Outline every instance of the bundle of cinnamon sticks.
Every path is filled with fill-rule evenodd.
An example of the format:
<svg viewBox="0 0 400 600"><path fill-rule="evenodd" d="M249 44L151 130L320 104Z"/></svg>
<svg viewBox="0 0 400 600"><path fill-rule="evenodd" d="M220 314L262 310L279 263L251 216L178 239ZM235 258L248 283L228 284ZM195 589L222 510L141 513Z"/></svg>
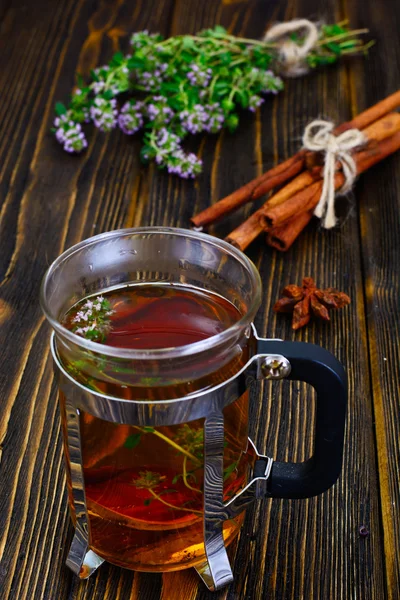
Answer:
<svg viewBox="0 0 400 600"><path fill-rule="evenodd" d="M282 251L286 251L310 221L321 196L323 184L323 155L302 149L293 156L245 185L192 218L192 225L196 228L202 228L222 218L246 203L254 201L271 191L280 188L264 204L225 239L243 251L260 234L265 233L267 244ZM362 147L356 149L353 158L359 175L400 148L400 114L393 111L400 106L400 90L360 114L350 121L342 124L335 128L333 134L338 135L349 129L360 129L367 141ZM336 163L335 190L339 190L343 185L345 180L340 163Z"/></svg>

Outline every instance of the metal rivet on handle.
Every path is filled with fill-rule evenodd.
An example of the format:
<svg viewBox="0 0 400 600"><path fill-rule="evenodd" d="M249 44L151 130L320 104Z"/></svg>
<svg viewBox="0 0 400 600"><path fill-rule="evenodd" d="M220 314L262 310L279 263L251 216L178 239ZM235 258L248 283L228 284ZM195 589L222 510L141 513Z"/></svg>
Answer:
<svg viewBox="0 0 400 600"><path fill-rule="evenodd" d="M291 368L290 362L286 358L282 356L267 356L264 360L261 366L261 371L264 378L272 380L277 380L282 379L286 377L290 374Z"/></svg>

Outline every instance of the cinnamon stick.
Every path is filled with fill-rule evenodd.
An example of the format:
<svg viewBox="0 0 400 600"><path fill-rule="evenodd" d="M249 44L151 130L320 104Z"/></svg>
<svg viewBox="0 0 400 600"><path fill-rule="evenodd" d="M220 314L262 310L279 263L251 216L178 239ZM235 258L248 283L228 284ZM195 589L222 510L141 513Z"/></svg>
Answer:
<svg viewBox="0 0 400 600"><path fill-rule="evenodd" d="M291 246L298 236L308 224L312 218L313 214L312 210L306 211L292 217L281 225L268 231L266 235L266 241L268 245L282 251L287 251Z"/></svg>
<svg viewBox="0 0 400 600"><path fill-rule="evenodd" d="M318 203L322 189L323 183L322 178L321 179L294 195L285 202L269 209L268 207L259 213L260 223L264 230L269 230L284 224L284 222L301 213L315 208ZM357 169L357 174L360 174L385 158L400 148L400 130L395 134L363 149L353 154L353 156ZM342 172L338 171L335 175L335 191L343 186L345 179Z"/></svg>
<svg viewBox="0 0 400 600"><path fill-rule="evenodd" d="M322 178L319 176L319 180L313 183L292 196L285 202L279 204L271 208L267 207L264 211L260 211L259 217L262 228L266 231L279 226L289 219L305 211L313 210L317 205L321 195L323 184Z"/></svg>
<svg viewBox="0 0 400 600"><path fill-rule="evenodd" d="M339 125L334 131L335 134L341 133L351 128L354 128L362 130L382 117L400 106L400 89L398 91L390 95L353 118L350 122Z"/></svg>
<svg viewBox="0 0 400 600"><path fill-rule="evenodd" d="M311 171L305 171L301 173L269 199L264 205L266 210L285 202L295 194L319 180L321 176L322 165L314 167ZM369 143L378 142L392 135L400 130L400 113L389 113L366 128L362 130ZM341 168L340 163L337 163L337 169Z"/></svg>
<svg viewBox="0 0 400 600"><path fill-rule="evenodd" d="M192 218L191 223L196 227L202 227L218 220L248 202L253 201L292 178L302 170L306 161L315 154L301 150L293 156L240 188ZM350 121L338 125L334 130L334 134L339 134L351 128L364 129L391 111L400 106L400 90L399 90L356 116Z"/></svg>
<svg viewBox="0 0 400 600"><path fill-rule="evenodd" d="M271 190L277 187L289 179L297 175L304 168L304 161L305 151L301 150L300 152L253 180L243 186L231 194L201 212L190 220L192 225L198 228L203 227L218 220L224 216L235 210L252 199L254 190L259 186L263 184L263 189Z"/></svg>
<svg viewBox="0 0 400 600"><path fill-rule="evenodd" d="M250 217L232 232L224 239L240 250L245 250L250 243L258 237L264 230L263 224L261 223L260 218L263 214L263 209L261 208L253 213Z"/></svg>
<svg viewBox="0 0 400 600"><path fill-rule="evenodd" d="M358 174L360 174L396 151L400 149L400 132L393 135L354 154ZM261 219L264 214L266 204L258 210L248 219L231 233L226 239L228 241L240 249L244 251L253 240L265 230L269 231L272 227L271 223ZM317 190L322 191L322 180L315 182L295 195L291 203L292 211L280 209L280 218L274 220L274 227L285 227L285 220L287 224L290 219L309 210L313 210L318 202L320 195ZM341 172L337 172L335 176L335 189L340 188L344 182L344 177ZM278 210L278 205L272 210ZM295 198L300 195L300 200ZM279 234L282 235L282 229Z"/></svg>

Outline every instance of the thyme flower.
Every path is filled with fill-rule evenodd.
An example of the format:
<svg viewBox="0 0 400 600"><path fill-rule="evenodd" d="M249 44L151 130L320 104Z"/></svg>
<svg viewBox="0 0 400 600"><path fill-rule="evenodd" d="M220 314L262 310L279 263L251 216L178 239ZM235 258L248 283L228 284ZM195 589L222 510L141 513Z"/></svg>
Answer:
<svg viewBox="0 0 400 600"><path fill-rule="evenodd" d="M52 131L64 150L70 153L79 153L87 147L87 141L81 125L90 121L103 132L109 132L117 126L125 134L132 135L140 130L144 131L141 159L145 162L154 160L158 166L184 178L193 177L201 172L202 162L191 153L184 152L183 143L185 136L204 132L215 134L223 128L233 131L237 128L241 109L256 111L263 104L265 95L278 93L284 86L280 74L282 67L279 58L279 47L274 43L231 36L221 25L194 35L182 35L165 39L157 33L151 34L146 30L132 34L130 41L131 51L127 54L118 51L108 64L91 71L91 81L85 84L81 76L77 78L77 88L68 107L60 103L56 104L56 117ZM366 52L370 44L363 44L352 31L341 25L322 25L318 42L307 57L307 63L312 68L336 62L342 54ZM305 37L294 32L290 39L301 48ZM122 93L131 97L118 108L117 99Z"/></svg>
<svg viewBox="0 0 400 600"><path fill-rule="evenodd" d="M73 333L90 340L95 341L103 341L111 328L110 317L114 312L109 301L101 295L87 300L80 306L72 320L72 329Z"/></svg>
<svg viewBox="0 0 400 600"><path fill-rule="evenodd" d="M163 476L159 473L147 470L139 472L139 477L133 480L133 483L137 489L145 489L152 490L160 485L166 478L166 476Z"/></svg>
<svg viewBox="0 0 400 600"><path fill-rule="evenodd" d="M130 135L134 134L142 128L144 124L144 115L142 111L144 106L143 102L138 101L136 103L132 100L125 103L122 107L120 113L118 117L118 124L120 128L125 134Z"/></svg>
<svg viewBox="0 0 400 600"><path fill-rule="evenodd" d="M97 97L90 109L90 116L94 123L101 131L106 132L111 131L116 125L118 112L116 108L116 102L115 98L109 99L102 97Z"/></svg>

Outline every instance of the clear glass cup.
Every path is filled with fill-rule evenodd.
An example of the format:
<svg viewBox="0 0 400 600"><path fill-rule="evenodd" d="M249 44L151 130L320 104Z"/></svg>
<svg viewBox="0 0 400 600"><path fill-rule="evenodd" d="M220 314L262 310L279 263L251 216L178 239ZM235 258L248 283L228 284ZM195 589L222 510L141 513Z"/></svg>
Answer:
<svg viewBox="0 0 400 600"><path fill-rule="evenodd" d="M260 279L257 271L247 257L220 240L185 230L155 229L115 231L97 236L69 249L53 263L45 277L42 290L42 307L55 332L57 352L62 365L74 379L92 390L125 399L158 401L186 396L214 386L234 375L248 360L251 353L251 323L260 303ZM138 570L163 571L189 567L204 560L202 514L202 464L199 447L202 443L203 419L197 419L189 423L157 428L155 433L142 434L140 442L133 448L143 428L104 421L82 411L80 426L91 544L96 553L116 564ZM125 285L144 282L163 282L193 286L227 297L239 310L243 317L228 330L200 342L171 349L143 350L138 351L108 347L75 335L61 325L60 318L77 302L89 295ZM248 392L225 409L226 445L224 455L227 470L237 462L239 466L231 476L226 477L225 494L226 499L246 484L255 453L248 446ZM152 490L133 486L127 478L144 470L166 478ZM244 512L237 519L224 523L227 544L237 535L243 518ZM71 513L74 521L74 505L71 491L70 468L66 451ZM61 394L61 411L64 431L66 430L65 397ZM160 495L161 501L147 503L167 487L174 491ZM140 505L132 511L133 496L140 497ZM110 490L111 480L114 487L105 501L97 500ZM126 501L122 509L115 508L122 496ZM189 478L183 479L183 470L191 472ZM201 460L193 458L193 447Z"/></svg>
<svg viewBox="0 0 400 600"><path fill-rule="evenodd" d="M247 377L251 365L260 377L278 373L277 379L290 373L275 365L267 371L261 357L276 357L276 348L283 349L306 370L316 360L309 348L298 356L287 343L258 340L251 325L261 300L261 283L257 269L243 253L217 238L187 230L154 227L114 231L93 237L72 247L55 260L44 277L41 293L42 309L54 330L53 353L60 382L60 405L63 430L70 509L76 532L67 563L83 578L104 560L135 570L158 571L178 570L193 566L207 571L212 587L219 587L230 578L213 573L211 544L220 536L226 546L236 537L243 521L246 502L240 503L253 488L254 469L264 469L261 479L267 481L271 464L259 457L248 437L248 406ZM180 347L143 350L115 348L77 336L61 324L62 318L71 307L87 296L143 283L172 284L206 290L229 300L241 314L237 322L217 335ZM318 462L314 461L308 472L285 467L285 463L274 463L276 476L269 495L286 495L281 491L287 486L286 497L306 497L309 493L307 480ZM330 470L332 482L322 478L322 490L333 483L340 469L344 413L339 410L328 418L317 411L320 428L316 435L316 446L326 443L323 439L329 418L339 432L336 442L335 468ZM304 377L297 371L296 378L312 381L318 368ZM224 563L220 546L215 552ZM333 392L323 388L324 398Z"/></svg>

